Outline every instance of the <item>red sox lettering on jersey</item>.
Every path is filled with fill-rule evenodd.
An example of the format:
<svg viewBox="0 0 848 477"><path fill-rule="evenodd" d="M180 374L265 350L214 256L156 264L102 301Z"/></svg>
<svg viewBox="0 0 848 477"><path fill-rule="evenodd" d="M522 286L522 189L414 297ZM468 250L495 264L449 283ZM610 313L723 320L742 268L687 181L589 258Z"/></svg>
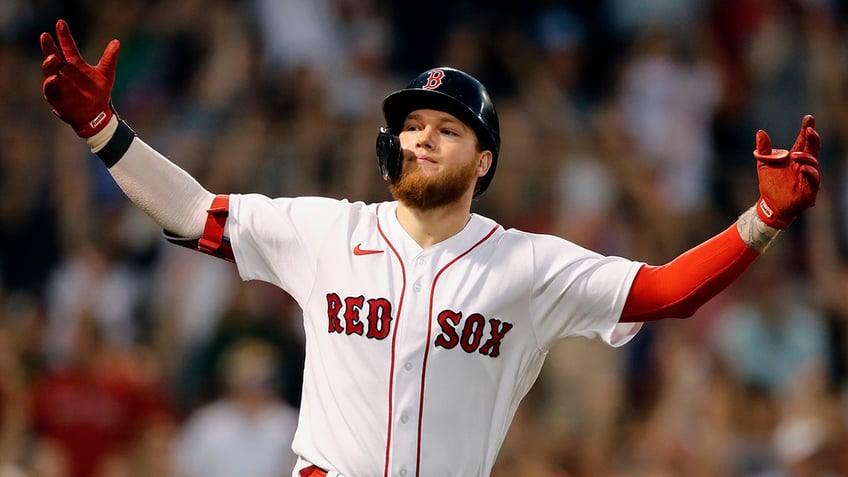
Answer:
<svg viewBox="0 0 848 477"><path fill-rule="evenodd" d="M391 302L385 298L376 298L366 299L363 295L341 298L337 293L328 293L327 301L328 333L343 333L347 335L356 335L379 340L385 339L389 335L392 318ZM437 314L437 322L442 332L434 339L434 345L447 349L453 349L458 346L467 353L477 352L495 358L499 356L501 343L507 332L513 327L513 323L503 322L495 318L487 319L478 313L472 313L463 321L461 312L445 310ZM487 341L483 341L484 333L488 333Z"/></svg>
<svg viewBox="0 0 848 477"><path fill-rule="evenodd" d="M461 349L469 353L477 352L495 358L500 355L501 342L508 331L513 328L513 324L493 318L487 319L480 314L474 313L466 318L460 332L458 328L463 313L446 310L438 314L437 320L442 332L436 337L434 345L448 349L452 349L459 345ZM484 330L488 330L488 340L481 343L484 334Z"/></svg>

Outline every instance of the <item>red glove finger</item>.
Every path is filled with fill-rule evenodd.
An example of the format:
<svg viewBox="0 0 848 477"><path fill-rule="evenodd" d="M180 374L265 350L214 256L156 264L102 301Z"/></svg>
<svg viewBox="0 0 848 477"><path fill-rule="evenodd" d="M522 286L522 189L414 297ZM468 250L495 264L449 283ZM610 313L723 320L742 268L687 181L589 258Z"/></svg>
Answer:
<svg viewBox="0 0 848 477"><path fill-rule="evenodd" d="M756 159L767 163L778 164L787 160L789 156L789 151L784 149L773 149L770 138L764 130L759 130L756 134L756 149L754 153Z"/></svg>
<svg viewBox="0 0 848 477"><path fill-rule="evenodd" d="M51 54L45 58L42 64L42 71L45 78L56 75L58 74L60 69L65 63L65 62L60 56L55 54Z"/></svg>
<svg viewBox="0 0 848 477"><path fill-rule="evenodd" d="M118 56L120 48L120 42L116 39L110 41L107 45L102 56L98 64L98 69L101 69L104 75L108 76L114 80L116 73Z"/></svg>
<svg viewBox="0 0 848 477"><path fill-rule="evenodd" d="M810 128L815 129L815 118L811 115L807 114L802 119L800 131L798 136L790 151L794 152L799 151L803 151L806 149L807 141L807 132Z"/></svg>
<svg viewBox="0 0 848 477"><path fill-rule="evenodd" d="M66 22L60 19L56 25L56 29L57 35L63 56L68 62L75 63L85 63L85 62L81 55L74 39Z"/></svg>
<svg viewBox="0 0 848 477"><path fill-rule="evenodd" d="M58 75L54 75L45 79L43 83L43 92L45 97L52 103L52 102L61 100L61 87L59 83L59 79Z"/></svg>
<svg viewBox="0 0 848 477"><path fill-rule="evenodd" d="M793 162L802 165L808 165L818 169L819 165L818 159L814 156L806 152L794 152L790 154L790 156Z"/></svg>
<svg viewBox="0 0 848 477"><path fill-rule="evenodd" d="M801 152L791 153L792 160L800 174L807 180L810 189L813 195L813 206L815 202L815 197L820 186L821 178L819 167L819 161L813 156L807 153Z"/></svg>
<svg viewBox="0 0 848 477"><path fill-rule="evenodd" d="M815 157L818 157L821 147L821 140L820 136L813 126L806 129L806 141L804 151L805 152Z"/></svg>
<svg viewBox="0 0 848 477"><path fill-rule="evenodd" d="M55 55L63 59L63 58L51 35L45 32L40 35L40 44L42 52L46 58L52 55Z"/></svg>

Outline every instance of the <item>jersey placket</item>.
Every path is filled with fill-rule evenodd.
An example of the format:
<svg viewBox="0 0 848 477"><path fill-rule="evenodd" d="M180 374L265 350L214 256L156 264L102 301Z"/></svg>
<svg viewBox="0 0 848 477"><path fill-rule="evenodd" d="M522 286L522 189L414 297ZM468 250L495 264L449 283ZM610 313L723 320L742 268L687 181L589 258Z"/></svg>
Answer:
<svg viewBox="0 0 848 477"><path fill-rule="evenodd" d="M416 462L420 445L419 438L419 428L425 367L425 352L430 343L427 339L428 327L430 319L430 301L435 270L431 263L427 251L422 251L409 262L408 276L410 285L403 312L404 316L399 321L398 338L396 344L397 363L394 370L395 388L392 413L393 434L390 452L388 475L403 477L416 475Z"/></svg>

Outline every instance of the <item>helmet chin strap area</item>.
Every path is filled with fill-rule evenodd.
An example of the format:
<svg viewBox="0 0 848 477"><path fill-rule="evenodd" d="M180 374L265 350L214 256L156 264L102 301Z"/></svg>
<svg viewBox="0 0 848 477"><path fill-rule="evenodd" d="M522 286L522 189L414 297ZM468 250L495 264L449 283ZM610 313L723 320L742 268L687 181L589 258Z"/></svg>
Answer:
<svg viewBox="0 0 848 477"><path fill-rule="evenodd" d="M376 151L378 166L380 172L384 180L394 182L399 178L401 173L403 156L401 151L400 138L392 133L390 129L386 127L381 127L378 133L376 141Z"/></svg>

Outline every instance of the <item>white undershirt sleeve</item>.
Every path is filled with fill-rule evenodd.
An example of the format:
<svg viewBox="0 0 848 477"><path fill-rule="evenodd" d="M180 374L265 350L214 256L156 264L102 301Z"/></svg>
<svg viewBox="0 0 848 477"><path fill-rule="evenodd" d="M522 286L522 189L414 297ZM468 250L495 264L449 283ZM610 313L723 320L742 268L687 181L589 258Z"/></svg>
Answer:
<svg viewBox="0 0 848 477"><path fill-rule="evenodd" d="M128 198L145 212L158 224L166 230L182 237L193 238L201 236L207 219L207 211L215 196L190 175L140 139L136 137L123 157L108 170Z"/></svg>

